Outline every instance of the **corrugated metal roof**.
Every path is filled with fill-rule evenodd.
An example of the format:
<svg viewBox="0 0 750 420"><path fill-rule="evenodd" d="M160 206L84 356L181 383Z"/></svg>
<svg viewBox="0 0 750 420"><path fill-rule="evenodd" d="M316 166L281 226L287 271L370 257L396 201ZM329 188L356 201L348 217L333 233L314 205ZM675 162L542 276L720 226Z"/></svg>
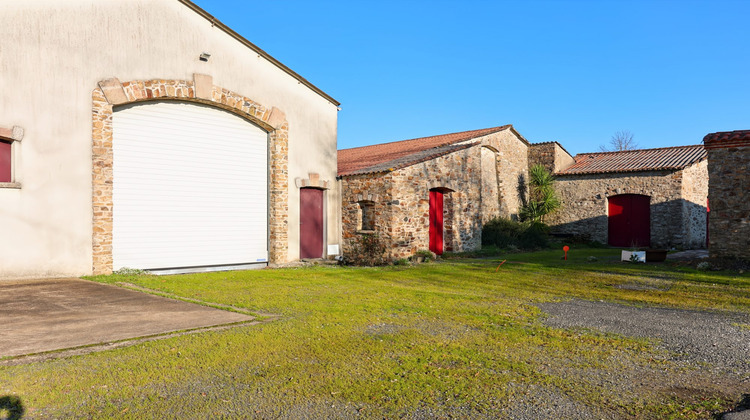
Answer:
<svg viewBox="0 0 750 420"><path fill-rule="evenodd" d="M613 152L587 153L575 155L575 164L555 175L567 175L642 171L657 170L675 170L682 169L706 158L707 154L703 145L691 145L663 148L647 149Z"/></svg>
<svg viewBox="0 0 750 420"><path fill-rule="evenodd" d="M338 176L344 176L367 173L384 172L391 168L397 169L427 160L424 156L433 156L428 159L465 148L458 144L452 148L444 146L452 145L511 128L511 124L497 127L420 138L347 149L338 150Z"/></svg>

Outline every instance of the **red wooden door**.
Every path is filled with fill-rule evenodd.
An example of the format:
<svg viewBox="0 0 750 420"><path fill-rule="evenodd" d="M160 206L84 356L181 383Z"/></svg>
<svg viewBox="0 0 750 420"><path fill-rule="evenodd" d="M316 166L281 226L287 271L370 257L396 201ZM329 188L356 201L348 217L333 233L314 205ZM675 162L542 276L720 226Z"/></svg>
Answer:
<svg viewBox="0 0 750 420"><path fill-rule="evenodd" d="M624 194L610 197L609 196L608 239L609 244L613 246L624 247L646 247L650 245L650 196L631 194Z"/></svg>
<svg viewBox="0 0 750 420"><path fill-rule="evenodd" d="M440 256L443 252L443 193L436 190L430 190L429 195L429 250Z"/></svg>
<svg viewBox="0 0 750 420"><path fill-rule="evenodd" d="M0 182L11 182L11 144L6 142L0 141Z"/></svg>
<svg viewBox="0 0 750 420"><path fill-rule="evenodd" d="M323 258L323 190L311 188L302 188L300 191L300 258Z"/></svg>

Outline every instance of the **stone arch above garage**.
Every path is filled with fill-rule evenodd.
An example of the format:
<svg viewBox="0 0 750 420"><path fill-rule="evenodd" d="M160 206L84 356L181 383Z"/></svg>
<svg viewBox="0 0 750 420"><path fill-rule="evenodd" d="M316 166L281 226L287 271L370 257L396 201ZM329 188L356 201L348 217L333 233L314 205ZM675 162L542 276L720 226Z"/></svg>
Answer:
<svg viewBox="0 0 750 420"><path fill-rule="evenodd" d="M274 263L286 261L288 251L288 138L288 124L285 114L276 107L267 107L239 94L214 85L211 75L194 74L193 80L167 80L161 79L121 82L115 78L103 80L92 93L92 161L93 259L92 266L94 274L109 274L112 270L113 182L113 151L112 147L113 131L113 106L158 100L172 100L205 104L229 111L246 119L267 131L269 135L269 260Z"/></svg>

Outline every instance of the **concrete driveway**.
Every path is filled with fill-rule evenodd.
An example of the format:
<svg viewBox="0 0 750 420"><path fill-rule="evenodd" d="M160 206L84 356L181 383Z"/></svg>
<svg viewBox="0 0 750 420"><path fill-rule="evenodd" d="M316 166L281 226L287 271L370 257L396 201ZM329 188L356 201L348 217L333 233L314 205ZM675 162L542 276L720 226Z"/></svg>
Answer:
<svg viewBox="0 0 750 420"><path fill-rule="evenodd" d="M113 286L77 279L46 279L42 280L0 281L0 319L2 323L0 330L0 357L19 356L161 334L184 330L216 326L254 320L252 316L161 297Z"/></svg>

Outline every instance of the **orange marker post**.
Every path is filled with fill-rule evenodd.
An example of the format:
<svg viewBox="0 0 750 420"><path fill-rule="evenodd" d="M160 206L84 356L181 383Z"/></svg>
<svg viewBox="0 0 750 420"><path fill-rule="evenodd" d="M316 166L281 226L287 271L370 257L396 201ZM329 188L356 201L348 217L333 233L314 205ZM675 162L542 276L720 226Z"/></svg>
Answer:
<svg viewBox="0 0 750 420"><path fill-rule="evenodd" d="M567 260L567 253L569 250L570 249L569 246L565 245L563 248L564 254L565 252L564 259Z"/></svg>

